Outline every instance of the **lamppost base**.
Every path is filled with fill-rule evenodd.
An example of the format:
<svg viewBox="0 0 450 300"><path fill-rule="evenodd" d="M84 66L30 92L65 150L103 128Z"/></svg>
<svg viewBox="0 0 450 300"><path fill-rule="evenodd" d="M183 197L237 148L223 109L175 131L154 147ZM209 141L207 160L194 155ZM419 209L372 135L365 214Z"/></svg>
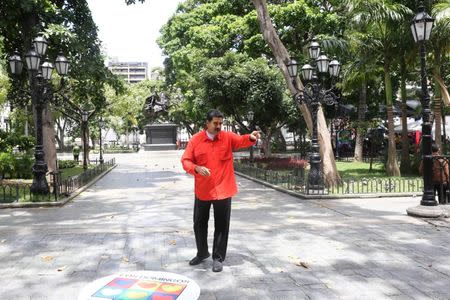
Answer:
<svg viewBox="0 0 450 300"><path fill-rule="evenodd" d="M444 216L445 212L443 208L439 205L435 206L429 206L419 205L417 206L408 208L406 211L409 216L427 218L437 218L443 216Z"/></svg>
<svg viewBox="0 0 450 300"><path fill-rule="evenodd" d="M33 194L46 195L50 193L49 187L47 181L44 179L40 179L42 180L34 181L33 182L30 188L30 192Z"/></svg>

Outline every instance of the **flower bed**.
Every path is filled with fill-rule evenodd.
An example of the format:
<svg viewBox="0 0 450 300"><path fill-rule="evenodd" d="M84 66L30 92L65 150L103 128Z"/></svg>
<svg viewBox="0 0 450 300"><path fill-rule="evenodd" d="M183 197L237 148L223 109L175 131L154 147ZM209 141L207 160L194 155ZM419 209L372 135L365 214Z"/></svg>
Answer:
<svg viewBox="0 0 450 300"><path fill-rule="evenodd" d="M308 162L305 160L292 157L281 158L277 157L259 157L252 160L251 162L249 158L244 158L240 160L243 163L256 165L256 167L269 170L285 170L304 169L308 166Z"/></svg>

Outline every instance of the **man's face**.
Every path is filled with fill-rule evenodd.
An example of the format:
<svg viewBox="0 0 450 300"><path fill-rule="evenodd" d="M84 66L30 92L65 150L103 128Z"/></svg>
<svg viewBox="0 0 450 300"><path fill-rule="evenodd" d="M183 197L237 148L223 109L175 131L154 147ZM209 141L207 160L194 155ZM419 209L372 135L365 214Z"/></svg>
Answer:
<svg viewBox="0 0 450 300"><path fill-rule="evenodd" d="M214 118L210 121L207 121L206 126L207 124L207 131L212 134L216 134L220 132L221 130L222 125L223 121L223 118L216 117L212 117Z"/></svg>

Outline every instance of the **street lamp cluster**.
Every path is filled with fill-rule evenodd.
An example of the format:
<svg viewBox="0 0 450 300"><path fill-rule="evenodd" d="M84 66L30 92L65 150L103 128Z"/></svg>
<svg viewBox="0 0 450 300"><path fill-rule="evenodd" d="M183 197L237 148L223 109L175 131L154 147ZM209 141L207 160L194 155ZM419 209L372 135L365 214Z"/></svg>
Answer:
<svg viewBox="0 0 450 300"><path fill-rule="evenodd" d="M311 151L310 156L310 171L308 176L307 189L307 193L321 193L324 189L322 166L320 155L320 147L318 142L317 125L317 115L320 104L334 105L338 102L339 97L335 92L335 88L333 84L330 89L325 88L324 80L319 82L319 75L323 80L327 75L334 79L338 78L340 70L340 63L335 59L330 60L325 54L321 53L320 45L314 38L308 48L308 53L311 61L310 64L306 64L302 67L301 71L303 79L307 82L303 90L297 89L297 93L294 96L294 100L300 104L305 103L311 112L312 124ZM292 79L294 88L298 88L295 82L298 74L298 63L294 60L290 60L286 64L289 74Z"/></svg>
<svg viewBox="0 0 450 300"><path fill-rule="evenodd" d="M26 66L28 73L29 84L30 90L26 92L31 95L32 103L36 110L36 134L35 163L33 166L33 182L30 189L31 192L37 194L49 194L49 187L46 178L46 174L48 170L47 165L44 159L43 139L42 126L42 118L43 110L47 101L51 99L56 91L51 84L52 72L55 67L58 74L62 76L61 83L61 89L64 84L63 77L67 75L69 67L69 61L60 53L55 60L55 66L47 59L41 64L47 50L48 43L44 37L41 36L34 39L30 50L26 53L25 58ZM9 57L9 61L11 73L16 76L21 75L24 64L18 51L16 50L13 55Z"/></svg>

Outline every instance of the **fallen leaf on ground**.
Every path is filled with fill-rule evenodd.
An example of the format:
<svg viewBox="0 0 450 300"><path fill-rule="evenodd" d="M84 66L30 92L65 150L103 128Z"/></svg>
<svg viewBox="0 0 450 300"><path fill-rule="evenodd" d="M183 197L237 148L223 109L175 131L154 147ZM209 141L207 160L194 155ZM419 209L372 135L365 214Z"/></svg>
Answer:
<svg viewBox="0 0 450 300"><path fill-rule="evenodd" d="M41 256L41 258L43 261L47 261L47 262L52 260L55 258L52 256L48 255L46 256Z"/></svg>
<svg viewBox="0 0 450 300"><path fill-rule="evenodd" d="M309 268L309 266L306 262L300 261L299 260L296 264L297 266L301 266L307 269Z"/></svg>
<svg viewBox="0 0 450 300"><path fill-rule="evenodd" d="M62 266L64 267L60 267L56 270L59 272L60 272L67 268L67 266Z"/></svg>
<svg viewBox="0 0 450 300"><path fill-rule="evenodd" d="M297 266L299 266L303 267L307 269L309 268L309 264L307 262L301 261L298 257L288 256L289 260Z"/></svg>
<svg viewBox="0 0 450 300"><path fill-rule="evenodd" d="M129 262L129 259L127 257L123 257L122 260L124 262Z"/></svg>

